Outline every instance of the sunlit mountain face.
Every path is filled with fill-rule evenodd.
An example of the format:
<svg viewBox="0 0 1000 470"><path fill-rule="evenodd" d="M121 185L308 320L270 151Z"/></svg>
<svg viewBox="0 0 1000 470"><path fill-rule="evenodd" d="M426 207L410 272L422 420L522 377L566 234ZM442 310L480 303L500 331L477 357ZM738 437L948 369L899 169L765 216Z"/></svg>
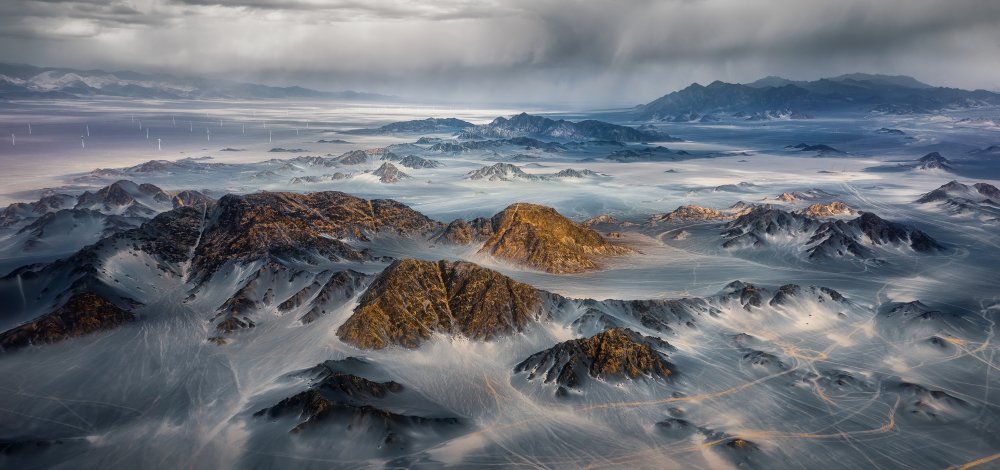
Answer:
<svg viewBox="0 0 1000 470"><path fill-rule="evenodd" d="M596 468L993 468L1000 464L999 352L993 341L1000 308L1000 71L996 65L1000 9L980 2L849 2L841 5L708 2L417 4L402 2L111 2L107 5L67 0L1 6L0 78L0 468Z"/></svg>

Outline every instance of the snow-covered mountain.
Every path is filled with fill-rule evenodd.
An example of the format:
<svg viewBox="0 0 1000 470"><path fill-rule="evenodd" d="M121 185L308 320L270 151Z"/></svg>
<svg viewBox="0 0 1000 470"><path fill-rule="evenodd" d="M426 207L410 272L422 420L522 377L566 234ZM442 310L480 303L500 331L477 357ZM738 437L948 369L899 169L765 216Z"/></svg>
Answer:
<svg viewBox="0 0 1000 470"><path fill-rule="evenodd" d="M205 206L213 201L200 192L191 190L168 192L152 184L137 184L128 180L120 180L93 192L87 191L77 195L58 193L48 194L35 202L11 204L0 212L0 256L46 256L70 253L106 237L135 228L159 214L181 206Z"/></svg>
<svg viewBox="0 0 1000 470"><path fill-rule="evenodd" d="M351 91L325 92L295 86L279 87L237 82L223 79L184 78L163 74L145 74L128 71L81 70L64 68L38 67L17 64L0 64L0 99L35 98L63 98L101 96L140 98L171 99L238 98L248 99L315 98L376 101L392 99L384 95Z"/></svg>
<svg viewBox="0 0 1000 470"><path fill-rule="evenodd" d="M812 260L822 260L849 257L878 262L880 250L885 247L906 247L916 253L935 253L945 250L944 246L925 233L913 227L885 220L871 212L864 212L859 217L849 220L820 220L801 213L789 212L776 207L764 205L756 207L727 224L722 234L724 241L723 246L730 249L763 248L773 246L792 245L792 253L799 253Z"/></svg>

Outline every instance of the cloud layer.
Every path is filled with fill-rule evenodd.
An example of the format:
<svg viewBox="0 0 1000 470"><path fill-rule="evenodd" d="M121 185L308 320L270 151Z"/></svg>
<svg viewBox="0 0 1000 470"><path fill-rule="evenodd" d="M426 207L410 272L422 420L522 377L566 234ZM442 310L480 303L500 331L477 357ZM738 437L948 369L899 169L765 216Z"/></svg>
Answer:
<svg viewBox="0 0 1000 470"><path fill-rule="evenodd" d="M745 82L771 74L803 79L858 71L909 74L936 85L996 89L1000 82L1000 2L989 0L799 0L792 2L781 0L447 0L431 2L392 0L15 0L0 3L0 60L44 65L120 69L227 77L277 84L300 84L329 90L354 89L437 100L584 102L591 104L623 104L645 101L695 81L723 80Z"/></svg>

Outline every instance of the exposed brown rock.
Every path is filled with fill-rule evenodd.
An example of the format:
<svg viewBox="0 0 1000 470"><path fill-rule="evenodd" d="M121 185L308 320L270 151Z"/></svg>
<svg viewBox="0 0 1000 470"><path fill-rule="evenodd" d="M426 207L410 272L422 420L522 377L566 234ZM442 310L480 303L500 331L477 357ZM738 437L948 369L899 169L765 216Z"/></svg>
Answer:
<svg viewBox="0 0 1000 470"><path fill-rule="evenodd" d="M400 180L410 178L410 176L404 173L391 163L385 162L371 174L378 177L380 182L389 184L399 182Z"/></svg>
<svg viewBox="0 0 1000 470"><path fill-rule="evenodd" d="M492 236L492 223L490 219L482 218L477 218L468 222L463 219L457 219L449 224L441 234L437 237L437 241L465 245L470 244L475 241L484 241L488 239Z"/></svg>
<svg viewBox="0 0 1000 470"><path fill-rule="evenodd" d="M835 217L845 215L852 215L856 213L853 209L846 204L838 201L834 201L827 204L815 203L800 211L801 214L814 218Z"/></svg>
<svg viewBox="0 0 1000 470"><path fill-rule="evenodd" d="M725 445L730 448L749 451L751 450L755 450L758 448L757 444L747 440L740 438L733 438L726 441Z"/></svg>
<svg viewBox="0 0 1000 470"><path fill-rule="evenodd" d="M408 259L394 262L377 277L362 296L353 314L337 331L338 337L361 348L379 349L394 345L416 348L434 332L461 335L478 340L485 340L522 330L540 314L541 304L538 292L531 287L513 280L496 272L468 262L428 261Z"/></svg>
<svg viewBox="0 0 1000 470"><path fill-rule="evenodd" d="M532 380L537 376L543 374L545 384L555 382L562 386L572 388L581 388L587 376L613 381L632 380L645 377L652 378L667 378L674 373L673 366L667 361L665 355L653 348L668 349L670 345L658 338L646 337L630 329L618 327L587 338L570 340L530 356L515 367L515 373L529 372L528 380ZM566 390L560 390L561 395Z"/></svg>
<svg viewBox="0 0 1000 470"><path fill-rule="evenodd" d="M486 241L481 251L502 259L516 262L533 268L552 273L575 273L599 268L595 258L633 253L632 249L608 242L599 233L564 217L551 208L527 203L515 203L493 217L492 222L493 235Z"/></svg>
<svg viewBox="0 0 1000 470"><path fill-rule="evenodd" d="M616 218L609 214L602 214L583 221L582 225L589 227L600 224L616 224L619 222Z"/></svg>
<svg viewBox="0 0 1000 470"><path fill-rule="evenodd" d="M440 224L400 203L390 200L366 200L338 192L318 192L307 194L275 192L261 192L242 196L228 195L220 199L209 216L212 222L203 235L195 257L195 265L202 270L212 271L227 260L247 260L256 259L268 254L287 255L314 254L329 258L365 259L366 255L338 239L345 238L367 241L369 235L381 231L388 231L403 235L423 234L440 228Z"/></svg>
<svg viewBox="0 0 1000 470"><path fill-rule="evenodd" d="M74 295L61 307L28 323L24 324L0 334L0 347L5 352L35 344L48 344L104 330L111 330L136 319L133 314L120 308L101 296L89 292Z"/></svg>
<svg viewBox="0 0 1000 470"><path fill-rule="evenodd" d="M174 208L185 206L205 207L213 203L214 200L200 192L192 190L185 190L177 193L172 196L172 201Z"/></svg>
<svg viewBox="0 0 1000 470"><path fill-rule="evenodd" d="M650 225L655 225L659 223L672 223L702 221L723 220L735 218L745 214L751 210L754 206L738 203L728 209L719 210L693 205L689 205L681 206L669 213L663 214L657 214L650 217L649 222Z"/></svg>
<svg viewBox="0 0 1000 470"><path fill-rule="evenodd" d="M198 241L203 223L203 217L207 210L206 206L199 207L191 206L183 206L160 214L138 228L116 236L134 241L137 247L148 253L156 255L166 262L173 263L180 263L188 260Z"/></svg>
<svg viewBox="0 0 1000 470"><path fill-rule="evenodd" d="M677 221L704 220L712 220L725 218L724 214L714 209L692 205L685 205L678 208L663 217L662 220L670 222Z"/></svg>
<svg viewBox="0 0 1000 470"><path fill-rule="evenodd" d="M337 425L344 426L340 433L363 433L378 439L377 448L383 451L393 448L404 448L409 440L435 439L438 433L448 434L461 423L456 417L429 417L403 414L392 410L393 404L398 407L400 399L406 392L402 385L394 381L380 382L354 374L360 370L370 369L365 361L350 358L340 361L329 361L309 370L315 375L309 388L274 405L254 413L255 417L268 417L274 419L294 414L300 422L289 431L293 433L311 432ZM355 372L343 370L338 366L347 366ZM416 397L410 396L408 401Z"/></svg>
<svg viewBox="0 0 1000 470"><path fill-rule="evenodd" d="M361 405L357 403L383 398L390 393L397 393L402 390L402 386L395 382L376 382L351 374L339 372L330 372L327 376L306 390L295 395L282 400L274 406L255 412L255 416L267 416L274 418L293 413L304 419L290 431L297 433L315 426L340 414L375 417L381 420L391 420L395 418L406 418L383 410L378 409L368 404Z"/></svg>

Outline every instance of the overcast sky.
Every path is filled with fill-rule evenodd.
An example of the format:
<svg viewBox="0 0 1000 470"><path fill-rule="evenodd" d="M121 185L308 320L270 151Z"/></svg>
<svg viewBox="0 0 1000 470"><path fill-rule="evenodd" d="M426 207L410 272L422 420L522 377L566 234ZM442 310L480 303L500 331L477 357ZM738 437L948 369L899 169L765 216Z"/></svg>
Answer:
<svg viewBox="0 0 1000 470"><path fill-rule="evenodd" d="M575 1L533 0L440 0L423 2L399 0L0 0L0 61L81 68L123 69L191 75L219 76L269 84L298 84L318 89L372 91L425 100L493 102L570 102L614 105L644 102L694 82L748 82L770 74L804 80L858 71L911 75L930 84L1000 90L1000 0L597 0Z"/></svg>

